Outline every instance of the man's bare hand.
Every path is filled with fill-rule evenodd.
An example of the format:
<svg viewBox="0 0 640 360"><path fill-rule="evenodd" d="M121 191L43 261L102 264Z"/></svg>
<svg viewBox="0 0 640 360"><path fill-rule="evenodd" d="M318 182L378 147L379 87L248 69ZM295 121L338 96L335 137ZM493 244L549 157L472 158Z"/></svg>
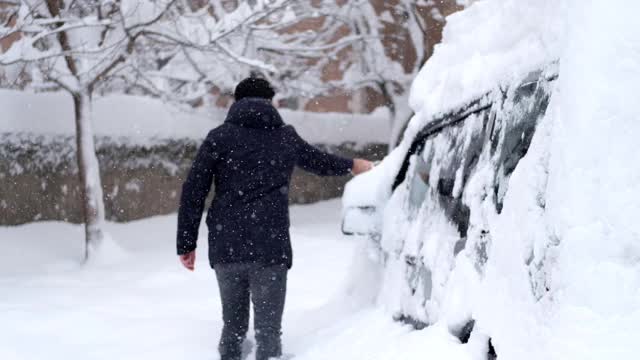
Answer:
<svg viewBox="0 0 640 360"><path fill-rule="evenodd" d="M354 158L353 163L352 174L357 175L368 171L372 169L374 165L373 164L373 163L367 160L358 158Z"/></svg>
<svg viewBox="0 0 640 360"><path fill-rule="evenodd" d="M186 254L180 255L179 256L181 262L184 267L191 271L194 271L195 265L195 261L196 255L195 250Z"/></svg>

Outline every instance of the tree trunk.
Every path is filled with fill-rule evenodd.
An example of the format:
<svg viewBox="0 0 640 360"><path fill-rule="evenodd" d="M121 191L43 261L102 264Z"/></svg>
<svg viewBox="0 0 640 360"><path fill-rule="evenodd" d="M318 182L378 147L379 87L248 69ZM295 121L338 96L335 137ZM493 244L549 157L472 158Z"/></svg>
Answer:
<svg viewBox="0 0 640 360"><path fill-rule="evenodd" d="M94 138L92 128L92 124L91 97L89 91L84 90L79 93L73 94L74 107L76 130L76 136L78 171L82 196L85 225L85 239L86 243L85 252L85 262L101 246L104 239L104 234L103 227L105 216L102 187L98 162L95 150Z"/></svg>
<svg viewBox="0 0 640 360"><path fill-rule="evenodd" d="M408 89L402 94L395 94L393 89L389 89L390 84L381 81L378 85L384 99L385 104L390 111L390 124L391 130L388 145L388 151L390 152L401 142L404 131L406 128L409 121L413 115L413 112L409 106L408 99L409 90Z"/></svg>
<svg viewBox="0 0 640 360"><path fill-rule="evenodd" d="M389 143L389 151L393 150L402 140L405 131L409 122L414 114L408 104L408 96L396 96L393 100L395 104L394 106L395 110L392 114L392 118L391 133Z"/></svg>

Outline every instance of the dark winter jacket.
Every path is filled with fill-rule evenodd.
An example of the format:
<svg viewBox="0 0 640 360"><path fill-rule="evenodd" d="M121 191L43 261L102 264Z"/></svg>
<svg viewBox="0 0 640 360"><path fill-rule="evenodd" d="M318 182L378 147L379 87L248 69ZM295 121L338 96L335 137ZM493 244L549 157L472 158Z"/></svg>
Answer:
<svg viewBox="0 0 640 360"><path fill-rule="evenodd" d="M209 231L209 258L212 267L218 263L257 262L268 264L284 264L290 268L292 264L292 252L289 233L288 192L292 172L295 165L319 175L346 175L352 167L354 161L323 152L305 142L292 127L284 124L278 112L268 100L257 98L245 98L233 103L224 124L212 130L202 144L183 187L178 217L177 254L185 254L195 249L199 226L206 198L212 182L215 178L215 196L206 218Z"/></svg>

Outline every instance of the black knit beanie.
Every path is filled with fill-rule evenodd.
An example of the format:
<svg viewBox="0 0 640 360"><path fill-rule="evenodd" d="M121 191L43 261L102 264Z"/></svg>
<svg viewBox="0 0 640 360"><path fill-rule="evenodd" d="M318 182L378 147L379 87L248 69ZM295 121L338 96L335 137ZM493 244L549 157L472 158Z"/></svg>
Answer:
<svg viewBox="0 0 640 360"><path fill-rule="evenodd" d="M236 86L234 94L235 100L237 101L243 98L249 97L253 97L264 98L270 100L274 98L275 92L273 88L270 83L266 80L260 78L250 77L243 80Z"/></svg>

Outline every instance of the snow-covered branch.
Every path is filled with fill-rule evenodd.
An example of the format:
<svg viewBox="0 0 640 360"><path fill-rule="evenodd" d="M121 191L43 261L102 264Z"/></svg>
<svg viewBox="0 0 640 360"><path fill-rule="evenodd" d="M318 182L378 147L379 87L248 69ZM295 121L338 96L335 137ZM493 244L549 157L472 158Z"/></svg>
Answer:
<svg viewBox="0 0 640 360"><path fill-rule="evenodd" d="M220 43L215 44L227 55L237 62L271 73L277 73L278 71L274 66L265 63L259 60L247 58L240 55L234 53L231 49L227 48L224 44Z"/></svg>
<svg viewBox="0 0 640 360"><path fill-rule="evenodd" d="M303 54L313 53L324 52L328 50L332 50L338 48L342 48L357 42L370 40L374 39L372 37L360 36L348 36L337 41L333 43L313 46L309 46L297 45L287 46L286 44L279 46L268 46L260 47L259 50L266 50L282 52L293 52Z"/></svg>

